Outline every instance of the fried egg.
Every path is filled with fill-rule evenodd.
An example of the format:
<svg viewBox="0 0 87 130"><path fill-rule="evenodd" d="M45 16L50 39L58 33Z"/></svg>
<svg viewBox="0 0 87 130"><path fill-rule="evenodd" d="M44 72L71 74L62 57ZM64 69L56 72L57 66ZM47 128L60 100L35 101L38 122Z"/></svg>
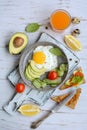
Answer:
<svg viewBox="0 0 87 130"><path fill-rule="evenodd" d="M32 60L35 62L35 66L40 69L44 67L45 69L46 67L46 71L49 71L57 67L58 65L58 61L57 56L53 55L55 54L50 53L50 51L49 50L53 47L51 46L38 46L38 47L34 49L33 54Z"/></svg>

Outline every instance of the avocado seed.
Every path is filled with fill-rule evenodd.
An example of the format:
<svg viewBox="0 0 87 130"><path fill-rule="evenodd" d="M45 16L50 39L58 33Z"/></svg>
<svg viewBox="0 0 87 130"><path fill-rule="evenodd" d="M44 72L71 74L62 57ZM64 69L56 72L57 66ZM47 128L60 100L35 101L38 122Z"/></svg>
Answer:
<svg viewBox="0 0 87 130"><path fill-rule="evenodd" d="M16 37L13 42L14 47L16 47L17 48L22 46L24 42L24 39L20 37Z"/></svg>

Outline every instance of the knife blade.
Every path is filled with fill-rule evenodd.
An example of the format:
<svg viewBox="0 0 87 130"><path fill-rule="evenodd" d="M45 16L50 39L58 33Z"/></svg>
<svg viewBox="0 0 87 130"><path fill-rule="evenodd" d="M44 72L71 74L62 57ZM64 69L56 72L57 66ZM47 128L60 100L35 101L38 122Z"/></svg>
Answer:
<svg viewBox="0 0 87 130"><path fill-rule="evenodd" d="M34 121L31 125L31 128L35 129L36 128L48 117L54 113L59 111L58 110L62 107L73 97L76 92L76 89L75 89L71 91L69 96L63 100L63 101L59 103L55 103L55 105L50 109L48 113L35 122Z"/></svg>

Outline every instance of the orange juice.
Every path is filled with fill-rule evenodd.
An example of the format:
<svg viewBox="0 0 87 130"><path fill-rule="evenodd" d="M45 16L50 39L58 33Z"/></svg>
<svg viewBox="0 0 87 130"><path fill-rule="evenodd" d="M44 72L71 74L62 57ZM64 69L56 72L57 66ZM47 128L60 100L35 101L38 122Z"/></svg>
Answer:
<svg viewBox="0 0 87 130"><path fill-rule="evenodd" d="M71 17L67 11L63 10L57 10L53 12L50 18L50 23L52 27L52 29L56 31L60 30L64 30L70 25L71 21Z"/></svg>

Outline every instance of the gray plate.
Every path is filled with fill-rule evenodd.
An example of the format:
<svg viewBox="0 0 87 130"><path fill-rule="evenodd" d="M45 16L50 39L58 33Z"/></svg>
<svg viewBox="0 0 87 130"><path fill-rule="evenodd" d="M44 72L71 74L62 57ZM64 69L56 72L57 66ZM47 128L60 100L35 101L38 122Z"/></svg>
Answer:
<svg viewBox="0 0 87 130"><path fill-rule="evenodd" d="M36 89L32 84L32 82L26 79L24 75L24 71L26 66L28 65L30 59L31 60L32 59L32 55L34 50L37 46L51 46L60 48L60 49L63 53L65 56L64 58L60 56L59 58L58 56L58 66L62 63L67 63L68 65L68 69L69 67L69 65L67 57L64 52L60 47L53 43L49 42L38 42L36 43L35 43L31 45L25 50L20 59L19 66L19 70L21 77L26 85L28 85L28 86L33 88ZM62 82L57 86L55 87L60 87L64 82L67 76L69 68L66 73L65 71L65 73L62 79ZM55 88L53 87L47 86L47 87L43 89L41 88L38 90L50 90ZM44 78L46 75L47 74L44 74Z"/></svg>

